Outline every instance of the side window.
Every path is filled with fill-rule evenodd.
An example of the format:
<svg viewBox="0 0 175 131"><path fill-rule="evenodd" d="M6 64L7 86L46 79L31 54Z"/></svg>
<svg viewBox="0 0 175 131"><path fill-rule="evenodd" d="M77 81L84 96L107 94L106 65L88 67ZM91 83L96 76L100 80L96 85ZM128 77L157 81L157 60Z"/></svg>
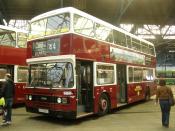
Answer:
<svg viewBox="0 0 175 131"><path fill-rule="evenodd" d="M27 33L24 33L18 32L18 38L17 43L18 47L25 48L27 47Z"/></svg>
<svg viewBox="0 0 175 131"><path fill-rule="evenodd" d="M0 45L12 46L16 46L16 32L7 30L0 29Z"/></svg>
<svg viewBox="0 0 175 131"><path fill-rule="evenodd" d="M61 33L68 32L70 27L70 14L68 13L63 13L65 14L61 14L54 16L48 18L48 21L46 27L47 25L46 31L46 35L49 35Z"/></svg>
<svg viewBox="0 0 175 131"><path fill-rule="evenodd" d="M77 33L85 35L92 37L94 37L94 22L91 20L81 16L75 14L74 17L73 28L74 26L74 31Z"/></svg>
<svg viewBox="0 0 175 131"><path fill-rule="evenodd" d="M131 37L130 36L126 36L127 47L130 48L132 48Z"/></svg>
<svg viewBox="0 0 175 131"><path fill-rule="evenodd" d="M27 76L28 72L28 68L26 67L19 66L17 70L17 82L27 82L28 74Z"/></svg>
<svg viewBox="0 0 175 131"><path fill-rule="evenodd" d="M74 85L73 81L74 83L73 78L73 68L71 63L67 63L65 69L65 85L63 85L67 88L69 88L73 87L73 83Z"/></svg>
<svg viewBox="0 0 175 131"><path fill-rule="evenodd" d="M150 54L153 55L155 55L154 48L153 46L149 45Z"/></svg>
<svg viewBox="0 0 175 131"><path fill-rule="evenodd" d="M129 82L133 82L133 77L134 79L133 74L133 67L129 67L128 70L128 74L129 80L128 78Z"/></svg>
<svg viewBox="0 0 175 131"><path fill-rule="evenodd" d="M103 40L109 42L113 42L113 40L112 29L109 28L100 24L96 23L95 26L95 37L98 39Z"/></svg>
<svg viewBox="0 0 175 131"><path fill-rule="evenodd" d="M119 45L127 47L126 46L126 41L125 34L122 33L118 31L114 30L113 32L114 36L113 34L114 38L114 43Z"/></svg>
<svg viewBox="0 0 175 131"><path fill-rule="evenodd" d="M136 68L135 66L134 71L134 82L141 82L142 80L142 75L143 77L142 73L142 69L140 68Z"/></svg>
<svg viewBox="0 0 175 131"><path fill-rule="evenodd" d="M96 75L97 73L96 79L97 77L97 83L98 85L113 84L115 82L114 73L114 66L110 65L97 65L96 68L96 72L97 70Z"/></svg>
<svg viewBox="0 0 175 131"><path fill-rule="evenodd" d="M33 39L39 37L45 36L46 27L47 19L43 19L39 20L35 22L32 23L30 29L30 31L28 39Z"/></svg>
<svg viewBox="0 0 175 131"><path fill-rule="evenodd" d="M132 38L132 48L135 50L141 51L141 45L139 40Z"/></svg>
<svg viewBox="0 0 175 131"><path fill-rule="evenodd" d="M141 44L142 46L142 52L147 53L149 53L149 50L148 45L142 42Z"/></svg>
<svg viewBox="0 0 175 131"><path fill-rule="evenodd" d="M143 69L143 81L149 81L153 80L153 76L154 78L153 73L153 69L145 69L147 68Z"/></svg>

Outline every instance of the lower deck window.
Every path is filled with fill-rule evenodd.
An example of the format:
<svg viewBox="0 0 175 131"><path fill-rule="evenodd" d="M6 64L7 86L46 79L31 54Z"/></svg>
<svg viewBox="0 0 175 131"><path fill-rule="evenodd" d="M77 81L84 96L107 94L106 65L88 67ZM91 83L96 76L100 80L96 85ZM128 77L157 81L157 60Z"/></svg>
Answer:
<svg viewBox="0 0 175 131"><path fill-rule="evenodd" d="M129 67L128 70L128 81L129 83L136 82L151 81L155 80L154 79L154 72L153 74L154 70L150 68L133 67Z"/></svg>
<svg viewBox="0 0 175 131"><path fill-rule="evenodd" d="M97 65L96 69L97 67L97 84L100 85L109 84L113 84L114 82L114 66L104 65Z"/></svg>

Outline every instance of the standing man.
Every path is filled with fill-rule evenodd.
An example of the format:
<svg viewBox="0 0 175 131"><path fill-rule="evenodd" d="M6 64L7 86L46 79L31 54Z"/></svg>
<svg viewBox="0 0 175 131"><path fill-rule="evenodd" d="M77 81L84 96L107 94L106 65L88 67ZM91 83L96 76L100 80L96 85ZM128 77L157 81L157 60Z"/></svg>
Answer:
<svg viewBox="0 0 175 131"><path fill-rule="evenodd" d="M14 82L13 82L11 74L6 74L5 76L5 80L4 84L2 88L2 97L4 97L5 101L5 111L3 125L6 125L11 124L12 107L13 102L14 90Z"/></svg>
<svg viewBox="0 0 175 131"><path fill-rule="evenodd" d="M171 89L166 86L166 83L164 79L161 79L159 82L160 87L157 89L156 98L156 102L157 104L159 100L159 102L162 114L162 126L167 127L168 129L169 125L169 121L170 113L171 106L169 102L169 99L170 97L174 99L173 94Z"/></svg>

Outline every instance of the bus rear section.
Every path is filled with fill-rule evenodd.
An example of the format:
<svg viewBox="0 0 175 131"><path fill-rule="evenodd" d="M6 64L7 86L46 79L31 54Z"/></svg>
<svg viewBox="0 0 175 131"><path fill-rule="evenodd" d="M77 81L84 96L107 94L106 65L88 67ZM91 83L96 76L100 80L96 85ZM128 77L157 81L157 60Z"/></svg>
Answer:
<svg viewBox="0 0 175 131"><path fill-rule="evenodd" d="M3 82L5 81L4 77L6 73L10 73L12 76L12 80L14 81L15 87L15 92L13 102L14 105L19 104L21 104L25 102L25 99L24 92L27 80L27 76L28 70L26 64L26 49L24 48L17 48L5 46L0 46L0 52L5 52L0 54L0 80L3 86ZM9 52L11 53L8 53Z"/></svg>
<svg viewBox="0 0 175 131"><path fill-rule="evenodd" d="M27 65L26 63L27 51L26 47L27 33L26 31L21 30L6 26L0 25L0 68L0 80L3 86L3 82L5 81L4 77L6 73L10 73L12 76L12 80L14 81L15 85L15 92L13 104L15 105L16 104L24 103L25 98L24 96L24 92L27 80Z"/></svg>

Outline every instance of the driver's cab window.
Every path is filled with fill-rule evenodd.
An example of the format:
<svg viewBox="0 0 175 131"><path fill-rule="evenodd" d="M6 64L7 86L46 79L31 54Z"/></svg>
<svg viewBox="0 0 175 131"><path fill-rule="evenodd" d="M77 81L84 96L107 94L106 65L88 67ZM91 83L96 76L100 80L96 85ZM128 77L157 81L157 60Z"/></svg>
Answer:
<svg viewBox="0 0 175 131"><path fill-rule="evenodd" d="M64 71L64 80L65 78L64 87L66 87L68 88L72 87L74 82L73 81L73 68L71 63L67 63Z"/></svg>

